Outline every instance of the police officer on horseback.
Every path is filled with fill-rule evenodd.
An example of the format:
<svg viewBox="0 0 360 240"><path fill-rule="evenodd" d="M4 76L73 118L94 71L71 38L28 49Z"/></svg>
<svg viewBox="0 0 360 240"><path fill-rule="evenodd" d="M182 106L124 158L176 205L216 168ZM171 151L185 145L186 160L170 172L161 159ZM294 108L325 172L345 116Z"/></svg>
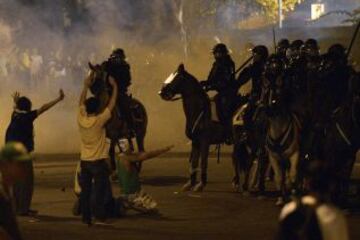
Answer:
<svg viewBox="0 0 360 240"><path fill-rule="evenodd" d="M252 49L253 59L253 60L252 64L247 67L243 70L242 70L237 79L237 87L239 88L245 84L250 81L252 81L252 87L251 92L249 98L249 103L253 104L257 102L260 96L261 91L261 87L262 73L263 73L265 64L269 54L268 51L267 47L262 45L258 45Z"/></svg>
<svg viewBox="0 0 360 240"><path fill-rule="evenodd" d="M222 43L218 43L213 49L213 53L215 60L213 64L212 68L206 81L202 81L201 84L206 91L214 90L218 93L215 97L215 103L216 103L220 120L228 131L228 138L231 138L231 124L230 124L232 108L232 104L236 95L235 76L235 65L229 54L229 51L226 45Z"/></svg>
<svg viewBox="0 0 360 240"><path fill-rule="evenodd" d="M114 77L118 87L118 104L119 110L127 124L128 130L132 135L134 131L134 125L130 107L131 105L131 96L128 92L128 89L131 85L131 80L130 66L126 60L126 56L124 50L119 48L113 51L108 60L104 62L106 72L110 75Z"/></svg>

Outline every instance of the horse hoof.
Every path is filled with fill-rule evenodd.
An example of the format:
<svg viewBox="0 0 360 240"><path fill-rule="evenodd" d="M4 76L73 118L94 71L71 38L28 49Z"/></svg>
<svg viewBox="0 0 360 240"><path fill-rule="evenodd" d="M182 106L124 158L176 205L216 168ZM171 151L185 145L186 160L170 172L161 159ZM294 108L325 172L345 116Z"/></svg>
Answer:
<svg viewBox="0 0 360 240"><path fill-rule="evenodd" d="M275 205L280 207L284 206L285 202L284 202L283 198L279 197L276 202Z"/></svg>
<svg viewBox="0 0 360 240"><path fill-rule="evenodd" d="M181 191L183 192L187 192L192 190L193 186L189 180L187 183L182 186Z"/></svg>
<svg viewBox="0 0 360 240"><path fill-rule="evenodd" d="M197 184L193 189L194 192L202 192L205 186L202 182L201 182Z"/></svg>

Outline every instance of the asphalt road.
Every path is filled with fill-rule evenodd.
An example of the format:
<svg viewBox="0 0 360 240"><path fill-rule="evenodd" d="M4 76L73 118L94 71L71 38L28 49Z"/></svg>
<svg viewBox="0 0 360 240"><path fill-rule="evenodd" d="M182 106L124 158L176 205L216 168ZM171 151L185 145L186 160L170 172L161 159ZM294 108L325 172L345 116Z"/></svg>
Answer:
<svg viewBox="0 0 360 240"><path fill-rule="evenodd" d="M168 239L245 239L268 240L272 239L277 228L277 220L280 209L274 206L275 200L271 198L262 200L252 197L246 197L232 191L230 182L232 177L231 160L227 157L222 159L221 164L217 164L214 158L210 159L209 168L209 183L204 193L178 193L181 186L187 179L187 159L181 155L174 157L166 157L155 159L145 163L142 176L144 189L159 203L160 216L150 216L142 215L132 212L123 218L115 220L111 226L90 228L82 224L79 217L73 217L71 211L75 198L72 188L77 157L73 155L52 155L39 157L36 164L36 183L33 204L33 208L39 210L39 217L35 219L22 217L18 219L26 240L69 240L82 239L86 240L107 239ZM351 236L351 239L360 239L360 214L347 214ZM118 194L118 187L114 184L114 193ZM360 176L357 172L355 175Z"/></svg>

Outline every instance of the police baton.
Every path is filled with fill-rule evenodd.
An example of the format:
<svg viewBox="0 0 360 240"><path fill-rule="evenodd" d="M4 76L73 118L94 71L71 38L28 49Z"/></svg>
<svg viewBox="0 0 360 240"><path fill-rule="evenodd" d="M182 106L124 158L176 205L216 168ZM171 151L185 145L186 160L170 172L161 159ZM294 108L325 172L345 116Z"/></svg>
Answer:
<svg viewBox="0 0 360 240"><path fill-rule="evenodd" d="M252 56L248 58L235 72L235 75L239 72L245 67L246 67L246 65L255 57Z"/></svg>
<svg viewBox="0 0 360 240"><path fill-rule="evenodd" d="M353 35L352 39L348 48L346 56L348 57L346 58L348 58L353 47L355 41L357 37L358 33L360 29L360 20L359 20L355 31Z"/></svg>

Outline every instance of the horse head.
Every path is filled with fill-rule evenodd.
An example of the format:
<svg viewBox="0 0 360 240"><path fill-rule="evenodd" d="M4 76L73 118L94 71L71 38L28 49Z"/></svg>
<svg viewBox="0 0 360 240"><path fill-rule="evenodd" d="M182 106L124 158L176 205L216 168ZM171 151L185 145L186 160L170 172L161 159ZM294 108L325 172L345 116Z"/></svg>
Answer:
<svg viewBox="0 0 360 240"><path fill-rule="evenodd" d="M186 79L186 72L185 68L183 64L180 64L176 71L170 74L170 75L165 81L159 93L160 97L164 100L169 101L173 100L174 98L177 94L181 94L184 88L184 83Z"/></svg>
<svg viewBox="0 0 360 240"><path fill-rule="evenodd" d="M93 65L93 64L89 62L88 65L91 71L93 71L94 74L93 75L92 83L90 87L90 90L92 94L96 96L100 95L100 93L104 91L106 87L106 80L107 74L105 70L103 65L98 65L100 64Z"/></svg>
<svg viewBox="0 0 360 240"><path fill-rule="evenodd" d="M264 77L264 87L267 91L267 92L264 104L269 113L276 114L279 110L283 110L286 105L286 91L284 77L283 73L285 70L285 66L282 60L275 56L271 56L265 66Z"/></svg>

